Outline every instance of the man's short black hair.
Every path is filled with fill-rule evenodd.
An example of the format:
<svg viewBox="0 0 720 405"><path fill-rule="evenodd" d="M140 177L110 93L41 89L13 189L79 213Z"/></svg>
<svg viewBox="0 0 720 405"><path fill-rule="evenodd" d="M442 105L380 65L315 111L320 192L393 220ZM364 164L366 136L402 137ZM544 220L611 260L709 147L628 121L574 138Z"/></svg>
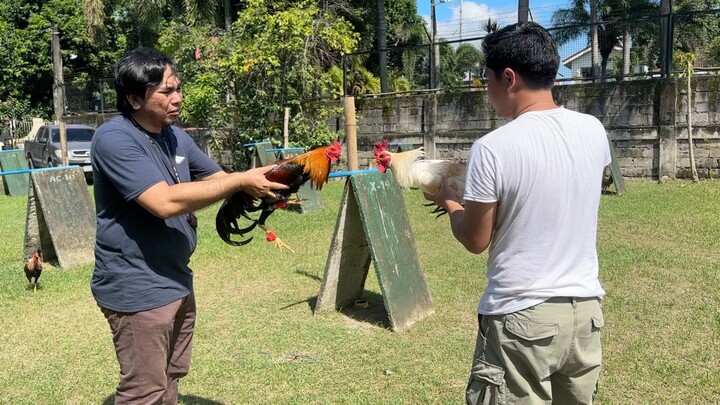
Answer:
<svg viewBox="0 0 720 405"><path fill-rule="evenodd" d="M511 68L521 76L528 88L535 90L552 88L559 68L560 58L556 43L548 31L538 24L533 22L520 22L503 28L486 36L483 41L482 48L485 55L487 68L498 74L505 68Z"/></svg>
<svg viewBox="0 0 720 405"><path fill-rule="evenodd" d="M117 101L117 109L122 113L131 113L133 109L126 97L130 95L136 95L144 99L148 89L159 85L163 78L165 70L169 65L173 73L177 75L177 68L171 59L167 56L153 49L146 47L139 47L131 51L121 58L116 67L114 76Z"/></svg>

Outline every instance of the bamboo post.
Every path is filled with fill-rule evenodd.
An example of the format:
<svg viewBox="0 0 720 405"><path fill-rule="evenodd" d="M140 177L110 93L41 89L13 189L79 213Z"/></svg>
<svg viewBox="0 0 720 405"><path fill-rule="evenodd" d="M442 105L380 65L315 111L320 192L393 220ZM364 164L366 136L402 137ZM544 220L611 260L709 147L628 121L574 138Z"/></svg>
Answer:
<svg viewBox="0 0 720 405"><path fill-rule="evenodd" d="M694 153L694 142L692 132L692 96L691 79L692 71L691 73L690 63L688 63L687 86L688 86L687 95L687 119L688 137L689 155L691 170L692 181L696 183L700 181L699 180L695 158Z"/></svg>
<svg viewBox="0 0 720 405"><path fill-rule="evenodd" d="M344 108L345 126L348 154L348 166L349 170L354 171L359 169L357 150L357 140L356 127L355 108L354 97L350 96L344 96Z"/></svg>
<svg viewBox="0 0 720 405"><path fill-rule="evenodd" d="M68 166L69 162L68 162L67 139L66 123L62 119L59 124L60 139L61 147L61 162L63 166Z"/></svg>
<svg viewBox="0 0 720 405"><path fill-rule="evenodd" d="M283 137L284 141L283 144L283 148L288 148L289 142L289 116L290 108L285 106L284 111L284 118L283 133Z"/></svg>

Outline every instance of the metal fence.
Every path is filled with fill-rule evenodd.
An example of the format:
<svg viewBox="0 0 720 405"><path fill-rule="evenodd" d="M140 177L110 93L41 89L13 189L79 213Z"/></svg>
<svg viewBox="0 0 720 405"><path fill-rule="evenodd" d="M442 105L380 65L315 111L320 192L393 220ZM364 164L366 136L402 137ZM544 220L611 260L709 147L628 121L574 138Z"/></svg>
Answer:
<svg viewBox="0 0 720 405"><path fill-rule="evenodd" d="M600 80L666 77L682 72L682 67L672 63L672 49L705 49L710 46L702 35L702 28L714 22L716 30L720 21L720 9L681 14L673 13L664 15L654 14L631 19L598 22L594 24L548 28L555 38L561 38L569 32L577 32L575 36L559 44L561 63L557 78L558 85ZM388 74L386 93L397 93L431 91L471 91L483 89L481 74L483 67L481 50L484 35L459 40L435 42L436 50L432 44L392 47L385 49ZM81 75L71 76L65 79L66 110L68 114L94 112L101 113L117 111L112 77L93 78ZM379 51L374 50L343 55L343 88L346 95L377 95L383 93L378 75ZM695 74L718 73L720 61L700 51L696 55ZM593 57L590 41L590 31L597 29L600 52ZM482 32L481 29L469 29L475 26L481 27L484 21L465 21L466 32ZM720 39L716 45L720 50Z"/></svg>
<svg viewBox="0 0 720 405"><path fill-rule="evenodd" d="M695 51L694 74L720 73L720 9L714 9L680 14L676 13L647 15L629 19L602 21L592 24L547 28L557 40L561 61L556 84L566 84L607 80L623 80L654 77L668 77L683 72L683 66L673 62L674 50ZM480 75L483 68L482 56L475 63L469 45L479 54L484 35L460 40L435 42L435 53L432 44L386 48L389 75L386 93L418 92L439 90L448 91L469 91L483 89L483 84ZM377 83L370 82L371 77L364 73L365 66L376 66L381 51L374 50L344 55L343 60L344 73L343 86L346 95L378 95ZM591 41L593 29L597 32L598 50L593 56ZM715 30L715 36L702 34L709 31ZM706 52L712 48L715 53Z"/></svg>
<svg viewBox="0 0 720 405"><path fill-rule="evenodd" d="M64 85L66 103L65 110L67 114L94 112L101 114L108 112L116 111L116 96L114 88L114 79L110 77L93 78L88 76L83 75L81 76L71 76L65 79L65 87Z"/></svg>

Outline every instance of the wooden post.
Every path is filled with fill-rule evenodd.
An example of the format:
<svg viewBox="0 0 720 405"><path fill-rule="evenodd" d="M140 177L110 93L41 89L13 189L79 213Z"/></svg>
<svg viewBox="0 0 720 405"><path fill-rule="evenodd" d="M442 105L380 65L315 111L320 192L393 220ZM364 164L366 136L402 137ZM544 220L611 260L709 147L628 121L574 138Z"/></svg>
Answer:
<svg viewBox="0 0 720 405"><path fill-rule="evenodd" d="M284 139L283 148L288 148L289 142L289 116L290 108L285 106L284 111L284 116L283 137Z"/></svg>
<svg viewBox="0 0 720 405"><path fill-rule="evenodd" d="M61 148L61 164L64 166L68 166L69 162L68 163L67 138L67 134L66 125L65 121L61 119L59 125L59 129Z"/></svg>
<svg viewBox="0 0 720 405"><path fill-rule="evenodd" d="M52 25L52 39L51 43L52 47L53 74L54 78L53 85L53 97L55 117L55 121L59 124L65 112L64 105L64 82L62 68L62 62L60 49L59 32L57 25Z"/></svg>
<svg viewBox="0 0 720 405"><path fill-rule="evenodd" d="M427 158L432 159L436 159L436 146L435 141L437 114L437 94L430 94L423 100L423 114L424 120L423 141L423 145Z"/></svg>
<svg viewBox="0 0 720 405"><path fill-rule="evenodd" d="M356 129L355 108L354 97L350 96L346 96L344 99L344 107L345 127L347 140L348 158L348 169L351 171L359 170L359 167L357 151L357 138Z"/></svg>

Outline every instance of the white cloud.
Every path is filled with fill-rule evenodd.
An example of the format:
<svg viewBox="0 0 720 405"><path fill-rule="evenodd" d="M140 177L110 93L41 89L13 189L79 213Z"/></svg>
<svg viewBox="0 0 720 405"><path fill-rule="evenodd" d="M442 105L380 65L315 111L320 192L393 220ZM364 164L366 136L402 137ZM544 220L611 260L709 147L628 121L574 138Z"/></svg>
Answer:
<svg viewBox="0 0 720 405"><path fill-rule="evenodd" d="M517 3L511 6L499 8L491 8L486 3L464 0L455 0L450 2L436 4L437 23L438 37L448 40L456 40L484 36L486 34L482 27L486 21L490 18L498 22L501 27L516 22L517 18ZM429 31L431 26L430 16L423 15ZM450 18L439 16L448 14L440 8L447 8L451 11Z"/></svg>

